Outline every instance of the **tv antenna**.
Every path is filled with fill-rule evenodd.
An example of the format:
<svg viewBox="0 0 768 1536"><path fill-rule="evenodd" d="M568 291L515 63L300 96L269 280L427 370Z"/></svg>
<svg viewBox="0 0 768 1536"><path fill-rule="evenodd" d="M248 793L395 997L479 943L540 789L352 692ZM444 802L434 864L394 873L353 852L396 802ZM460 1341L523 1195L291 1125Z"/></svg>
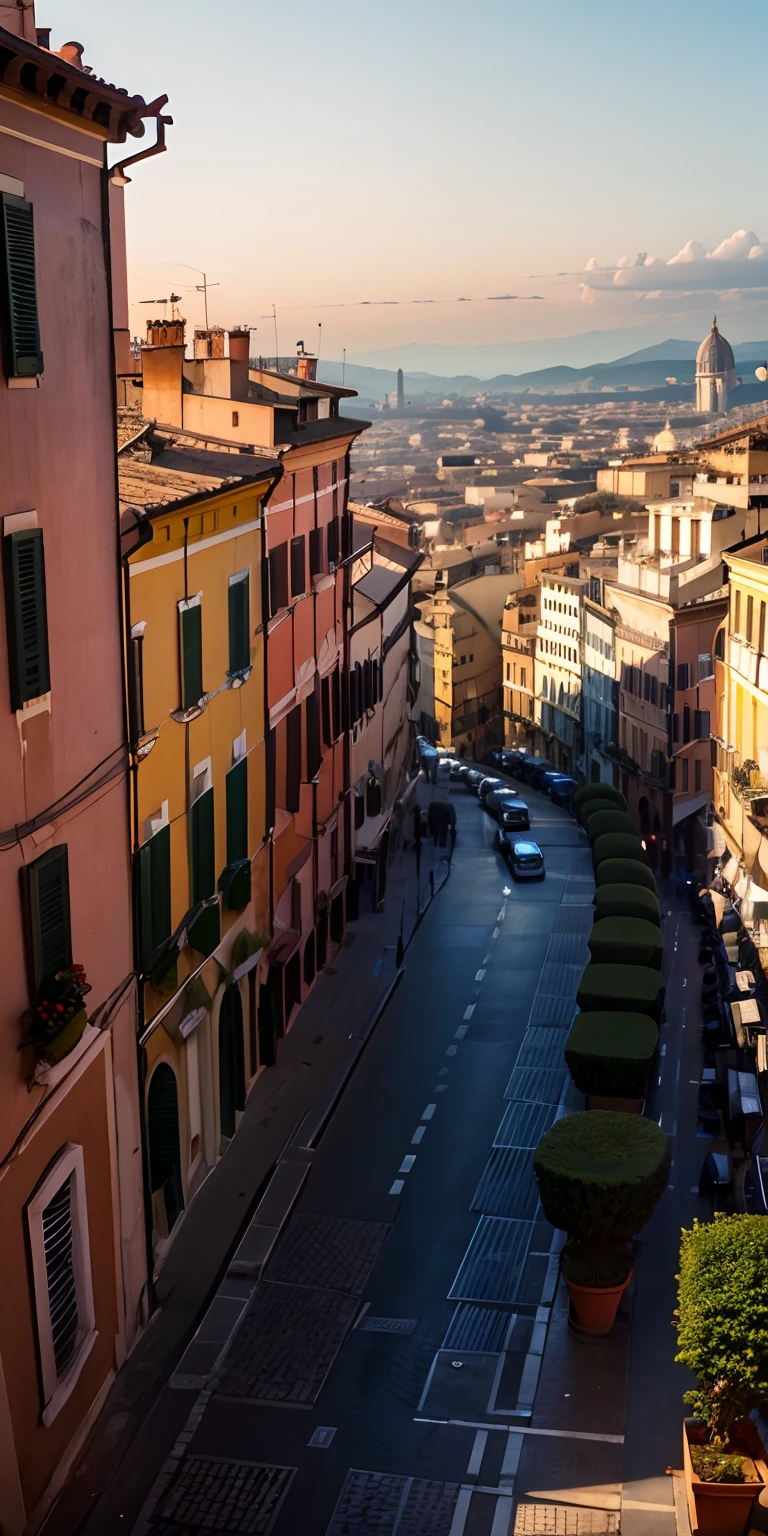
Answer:
<svg viewBox="0 0 768 1536"><path fill-rule="evenodd" d="M166 306L171 303L171 319L175 321L181 318L178 309L178 305L181 299L181 295L171 292L168 298L155 299L139 301L142 305L162 305L163 309L163 319L165 319L165 314Z"/></svg>
<svg viewBox="0 0 768 1536"><path fill-rule="evenodd" d="M209 327L208 308L207 296L208 289L215 286L221 286L218 282L213 283L208 281L205 271L195 268L189 264L182 262L175 263L163 263L167 265L180 265L198 274L203 279L202 284L190 285L193 290L204 295L204 307L205 325L206 331Z"/></svg>

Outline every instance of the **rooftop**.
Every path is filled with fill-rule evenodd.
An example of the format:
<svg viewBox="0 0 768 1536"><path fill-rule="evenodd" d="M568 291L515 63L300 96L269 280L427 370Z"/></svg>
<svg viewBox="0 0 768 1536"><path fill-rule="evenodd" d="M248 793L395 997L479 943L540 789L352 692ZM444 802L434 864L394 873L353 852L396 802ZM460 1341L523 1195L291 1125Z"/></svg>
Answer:
<svg viewBox="0 0 768 1536"><path fill-rule="evenodd" d="M135 447L125 446L118 454L119 493L121 512L137 508L151 517L169 509L204 500L232 487L275 477L280 467L276 460L242 454L234 460L230 454L210 452L175 441L148 428ZM232 473L232 465L237 462L237 473Z"/></svg>
<svg viewBox="0 0 768 1536"><path fill-rule="evenodd" d="M128 135L139 138L145 134L144 118L160 118L168 97L162 96L149 104L140 96L103 80L82 63L82 47L78 44L65 44L60 54L0 27L0 82L29 97L35 97L49 107L56 107L92 123L102 130L111 143L124 143ZM47 36L45 29L38 29L38 37Z"/></svg>

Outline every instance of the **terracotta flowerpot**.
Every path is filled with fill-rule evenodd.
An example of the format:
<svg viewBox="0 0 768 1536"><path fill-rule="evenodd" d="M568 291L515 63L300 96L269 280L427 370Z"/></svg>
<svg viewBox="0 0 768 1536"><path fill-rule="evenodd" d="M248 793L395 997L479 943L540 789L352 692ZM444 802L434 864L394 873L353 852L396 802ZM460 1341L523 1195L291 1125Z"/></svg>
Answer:
<svg viewBox="0 0 768 1536"><path fill-rule="evenodd" d="M642 1115L645 1099L604 1095L588 1094L586 1102L588 1110L614 1110L637 1115Z"/></svg>
<svg viewBox="0 0 768 1536"><path fill-rule="evenodd" d="M742 1536L754 1499L768 1479L768 1468L763 1461L753 1457L754 1464L763 1483L717 1483L705 1482L698 1478L692 1468L687 1428L683 1425L683 1463L691 1528L701 1536Z"/></svg>
<svg viewBox="0 0 768 1536"><path fill-rule="evenodd" d="M570 1299L571 1321L582 1332L594 1335L605 1335L612 1332L621 1298L632 1277L631 1270L624 1282L617 1286L609 1287L590 1287L580 1285L564 1276Z"/></svg>
<svg viewBox="0 0 768 1536"><path fill-rule="evenodd" d="M41 1057L52 1066L56 1065L64 1059L75 1047L79 1042L83 1034L88 1021L88 1017L85 1008L80 1008L56 1036L38 1047Z"/></svg>

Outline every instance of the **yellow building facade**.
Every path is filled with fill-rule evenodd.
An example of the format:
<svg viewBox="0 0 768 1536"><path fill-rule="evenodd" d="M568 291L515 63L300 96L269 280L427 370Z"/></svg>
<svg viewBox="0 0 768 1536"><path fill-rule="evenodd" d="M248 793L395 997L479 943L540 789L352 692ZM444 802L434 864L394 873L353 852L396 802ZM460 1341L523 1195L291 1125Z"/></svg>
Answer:
<svg viewBox="0 0 768 1536"><path fill-rule="evenodd" d="M136 960L141 996L140 1041L146 1149L156 1264L185 1205L232 1138L259 1066L275 1059L269 1042L259 1041L256 998L259 958L270 937L269 775L265 737L265 671L262 596L264 500L281 474L278 464L255 460L245 473L242 457L183 451L151 432L119 455L127 694L131 751L131 800Z"/></svg>

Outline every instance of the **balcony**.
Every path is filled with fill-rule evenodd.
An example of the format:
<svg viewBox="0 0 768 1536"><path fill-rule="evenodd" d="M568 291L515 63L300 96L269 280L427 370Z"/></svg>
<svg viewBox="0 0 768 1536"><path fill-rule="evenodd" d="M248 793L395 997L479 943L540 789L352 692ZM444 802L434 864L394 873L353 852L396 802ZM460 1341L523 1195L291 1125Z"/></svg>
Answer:
<svg viewBox="0 0 768 1536"><path fill-rule="evenodd" d="M768 693L768 656L762 654L745 640L735 635L727 635L726 640L726 660L731 669L746 681L763 692Z"/></svg>

